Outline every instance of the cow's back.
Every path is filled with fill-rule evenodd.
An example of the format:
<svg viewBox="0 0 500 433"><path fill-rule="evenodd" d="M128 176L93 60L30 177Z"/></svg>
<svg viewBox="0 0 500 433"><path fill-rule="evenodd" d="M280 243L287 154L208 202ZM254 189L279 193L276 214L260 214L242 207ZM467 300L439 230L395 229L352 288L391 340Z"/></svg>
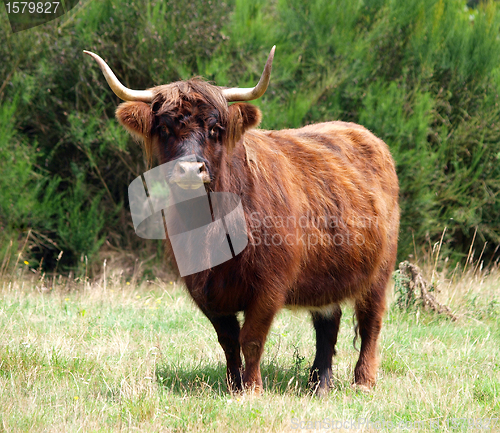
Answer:
<svg viewBox="0 0 500 433"><path fill-rule="evenodd" d="M399 224L398 183L393 160L386 144L362 126L341 122L328 122L295 129L276 131L254 130L245 134L244 155L239 155L240 160L244 157L245 172L237 175L246 181L238 184L248 222L250 243L246 251L247 259L242 262L257 264L260 272L276 272L287 278L288 291L287 303L307 306L327 304L349 298L359 298L381 272L390 272L394 265Z"/></svg>

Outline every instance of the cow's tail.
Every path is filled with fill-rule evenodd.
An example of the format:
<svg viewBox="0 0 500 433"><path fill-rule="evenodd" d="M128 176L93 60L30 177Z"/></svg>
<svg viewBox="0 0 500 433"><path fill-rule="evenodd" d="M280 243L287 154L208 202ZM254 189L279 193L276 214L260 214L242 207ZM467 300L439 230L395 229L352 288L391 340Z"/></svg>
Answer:
<svg viewBox="0 0 500 433"><path fill-rule="evenodd" d="M359 335L359 324L356 318L355 312L353 312L352 320L353 324L354 335L353 342L353 346L355 350L359 352L359 350L356 345Z"/></svg>

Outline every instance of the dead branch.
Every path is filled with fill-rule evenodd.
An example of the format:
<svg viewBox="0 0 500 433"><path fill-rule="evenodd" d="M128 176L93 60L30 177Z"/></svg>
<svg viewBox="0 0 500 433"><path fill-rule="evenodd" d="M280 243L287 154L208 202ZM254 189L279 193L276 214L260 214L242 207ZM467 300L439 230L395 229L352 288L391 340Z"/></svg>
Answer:
<svg viewBox="0 0 500 433"><path fill-rule="evenodd" d="M457 317L452 313L450 308L447 306L438 302L433 295L429 293L429 288L432 287L423 276L421 269L417 266L407 261L399 263L399 267L401 278L401 283L406 289L405 293L407 298L405 302L408 306L411 302L412 298L416 300L420 299L424 309L429 309L433 310L439 314L444 314L451 318L451 320L456 321Z"/></svg>

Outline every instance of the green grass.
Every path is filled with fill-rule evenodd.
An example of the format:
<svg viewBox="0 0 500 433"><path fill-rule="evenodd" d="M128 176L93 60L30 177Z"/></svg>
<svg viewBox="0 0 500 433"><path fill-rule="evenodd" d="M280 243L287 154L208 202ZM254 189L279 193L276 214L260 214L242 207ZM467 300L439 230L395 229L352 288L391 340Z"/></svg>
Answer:
<svg viewBox="0 0 500 433"><path fill-rule="evenodd" d="M342 321L331 394L323 400L312 397L307 389L307 371L314 357L314 336L308 313L284 310L276 318L267 342L262 364L265 393L262 397L232 396L226 392L224 356L210 323L194 305L180 285L174 282L130 284L118 273L92 283L62 279L49 281L37 274L17 276L12 282L5 278L0 285L0 431L235 431L296 431L301 420L304 427L326 428L320 421L369 419L373 422L405 423L416 431L438 431L430 426L432 420L439 424L439 431L471 431L464 427L451 428L452 418L483 420L500 417L500 304L498 273L475 273L454 281L438 279L443 290L437 296L443 302L448 302L459 318L457 323L424 311L400 311L392 306L386 315L381 342L381 364L377 387L370 394L357 391L350 386L358 353L353 349L352 310L346 307ZM373 424L362 431L396 431ZM500 420L494 428L482 431L498 431Z"/></svg>

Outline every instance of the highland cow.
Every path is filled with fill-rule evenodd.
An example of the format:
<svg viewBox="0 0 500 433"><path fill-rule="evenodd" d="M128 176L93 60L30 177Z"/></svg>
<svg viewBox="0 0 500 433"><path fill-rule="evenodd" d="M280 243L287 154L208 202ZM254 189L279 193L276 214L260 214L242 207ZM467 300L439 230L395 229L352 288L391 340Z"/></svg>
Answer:
<svg viewBox="0 0 500 433"><path fill-rule="evenodd" d="M134 136L142 141L148 159L163 164L179 159L167 181L181 189L189 189L194 181L202 184L207 192L231 192L241 200L249 244L230 260L213 267L184 277L186 287L195 302L214 326L227 360L227 380L230 391L251 390L259 394L263 387L260 364L266 338L275 315L283 307L302 308L310 311L316 334L316 355L310 371L310 383L320 396L329 390L332 372L331 368L341 317L341 303L353 302L361 342L360 353L354 372L354 383L359 386L369 388L375 384L378 365L378 343L386 301L386 288L395 263L399 223L398 182L393 159L386 144L361 125L336 121L309 125L302 128L275 131L258 129L262 113L255 106L241 102L259 98L268 86L274 52L273 47L257 87L247 89L219 87L199 79L176 82L139 91L125 88L99 56L87 51L98 63L114 93L124 101L116 111L117 120ZM244 322L241 327L236 314L244 311ZM183 161L185 155L195 155L195 160ZM241 352L245 362L243 369Z"/></svg>

